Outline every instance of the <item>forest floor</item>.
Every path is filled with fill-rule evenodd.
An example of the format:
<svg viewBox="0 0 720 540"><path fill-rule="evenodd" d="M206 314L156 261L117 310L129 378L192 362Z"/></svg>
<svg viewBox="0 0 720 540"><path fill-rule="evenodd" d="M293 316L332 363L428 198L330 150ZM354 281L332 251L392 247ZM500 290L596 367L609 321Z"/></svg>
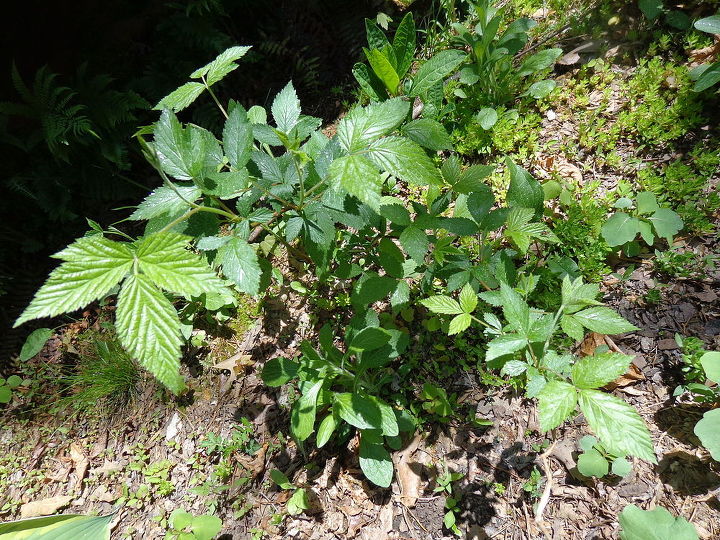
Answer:
<svg viewBox="0 0 720 540"><path fill-rule="evenodd" d="M444 527L445 496L435 491L444 470L461 473L453 484L459 497L458 525L464 539L616 539L618 515L626 505L653 503L691 521L702 539L720 538L720 471L692 432L704 409L673 393L682 382L682 351L673 336L697 337L708 350L720 350L720 269L707 268L693 277L659 277L649 258L630 261L618 259L602 284L603 300L642 330L610 338L593 333L577 348L593 350L602 343L635 357L633 369L614 391L638 410L650 429L659 464L653 465L634 458L632 472L622 479L589 479L577 474L578 440L590 431L581 417L541 436L534 403L508 387L487 385L480 371L460 371L446 390L457 395L457 405L488 421L483 427L460 417L427 425L393 457L396 473L390 489L370 485L359 470L356 438L340 449L300 449L289 436L288 389L267 388L258 377L265 361L280 356L297 357L301 340L316 340L316 327L306 297L287 287L266 300L236 334L199 347L184 358L193 377L191 397L168 401L154 381L146 378L134 403L106 414L59 412L47 402L83 331L100 327L107 309L85 313L79 321L62 328L25 367L43 387L10 404L0 427L0 514L3 520L56 513L116 513L113 538L161 539L167 530L167 516L178 507L196 514L215 513L223 520L222 538L373 539L436 539L457 537ZM622 169L596 165L591 155L552 153L550 141L561 146L577 143L577 104L551 101L542 113L540 141L525 159L530 172L541 178L552 154L560 173L583 182L598 180L609 190L622 180ZM312 507L296 517L284 513L293 490L281 489L269 479L272 469L281 469L296 487L310 488ZM703 256L720 253L716 235L677 239L676 246ZM645 163L676 159L663 148L638 150L631 145L617 149L621 156L638 154ZM610 118L626 106L620 92L597 104ZM423 362L433 362L432 336L411 348ZM579 76L578 63L556 77L561 86ZM612 71L632 74L633 69L608 59ZM465 352L451 349L444 352L449 363ZM225 441L224 452L211 444L219 437ZM214 367L199 361L211 352ZM661 283L661 297L648 300ZM691 135L698 141L707 130Z"/></svg>

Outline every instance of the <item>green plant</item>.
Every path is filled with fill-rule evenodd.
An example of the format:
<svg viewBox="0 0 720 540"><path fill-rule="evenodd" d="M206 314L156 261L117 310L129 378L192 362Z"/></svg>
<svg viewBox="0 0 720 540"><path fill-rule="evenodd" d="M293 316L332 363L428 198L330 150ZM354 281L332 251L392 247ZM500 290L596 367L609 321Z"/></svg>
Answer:
<svg viewBox="0 0 720 540"><path fill-rule="evenodd" d="M638 0L638 6L645 16L651 21L658 19L660 15L664 15L665 23L678 30L688 30L691 26L691 18L685 13L679 10L665 9L663 0Z"/></svg>
<svg viewBox="0 0 720 540"><path fill-rule="evenodd" d="M630 472L633 466L622 456L617 456L612 453L607 451L601 443L595 437L587 435L581 438L579 443L583 453L578 456L577 465L578 471L585 476L593 476L599 478L607 475L610 471L617 476L626 477Z"/></svg>
<svg viewBox="0 0 720 540"><path fill-rule="evenodd" d="M25 342L23 345L19 355L19 362L25 362L37 355L42 349L53 334L53 330L48 328L40 328L35 330L27 337Z"/></svg>
<svg viewBox="0 0 720 540"><path fill-rule="evenodd" d="M14 390L23 384L22 378L16 375L10 375L7 379L0 377L0 404L5 404L9 403L12 399L12 394Z"/></svg>
<svg viewBox="0 0 720 540"><path fill-rule="evenodd" d="M625 210L633 213L616 212L606 221L601 230L603 236L608 245L613 247L622 246L627 255L636 255L640 249L636 239L638 234L649 247L655 243L656 236L667 240L668 244L672 245L674 235L682 229L684 224L680 216L669 208L661 208L658 204L655 195L650 192L641 192L637 194L635 202L624 196L614 203L614 208Z"/></svg>
<svg viewBox="0 0 720 540"><path fill-rule="evenodd" d="M691 78L695 80L694 91L701 92L717 84L720 80L720 61L717 61L712 64L703 64L692 69L690 73ZM694 26L697 30L713 35L720 34L720 14L695 21Z"/></svg>
<svg viewBox="0 0 720 540"><path fill-rule="evenodd" d="M293 490L293 493L288 500L286 505L287 513L290 515L297 515L311 508L310 501L308 497L308 491L304 488L298 488L293 484L289 480L285 474L278 470L275 469L270 472L271 479L282 489L287 490Z"/></svg>
<svg viewBox="0 0 720 540"><path fill-rule="evenodd" d="M83 536L99 540L110 540L110 526L115 514L110 514L106 516L90 516L67 514L26 519L0 524L0 536L6 536L12 538L52 537L57 538L77 538Z"/></svg>
<svg viewBox="0 0 720 540"><path fill-rule="evenodd" d="M444 471L436 478L437 486L432 490L436 493L441 493L445 495L445 507L446 511L443 521L444 526L460 537L461 534L456 522L461 510L459 506L461 495L454 487L453 483L463 478L465 474L452 472L445 466Z"/></svg>
<svg viewBox="0 0 720 540"><path fill-rule="evenodd" d="M210 431L200 443L200 447L205 449L208 454L219 453L225 458L236 452L240 452L248 454L254 454L260 447L254 436L254 426L246 417L240 418L240 425L233 427L229 438L225 438Z"/></svg>
<svg viewBox="0 0 720 540"><path fill-rule="evenodd" d="M194 516L179 507L170 514L168 522L168 530L165 535L165 540L211 540L219 533L222 527L222 520L215 516L211 515L206 515Z"/></svg>
<svg viewBox="0 0 720 540"><path fill-rule="evenodd" d="M429 383L424 383L420 397L423 401L422 408L428 412L439 417L440 421L447 421L453 412L453 404L456 403L456 395L452 395L448 398L446 391L442 388Z"/></svg>
<svg viewBox="0 0 720 540"><path fill-rule="evenodd" d="M523 485L523 490L529 494L531 498L538 499L541 495L541 491L543 483L543 479L541 471L537 467L533 467L533 469L531 472L530 477Z"/></svg>
<svg viewBox="0 0 720 540"><path fill-rule="evenodd" d="M682 517L676 518L664 508L658 507L652 510L643 510L634 505L629 505L624 508L619 517L621 529L620 534L621 540L697 540L698 536L694 526Z"/></svg>

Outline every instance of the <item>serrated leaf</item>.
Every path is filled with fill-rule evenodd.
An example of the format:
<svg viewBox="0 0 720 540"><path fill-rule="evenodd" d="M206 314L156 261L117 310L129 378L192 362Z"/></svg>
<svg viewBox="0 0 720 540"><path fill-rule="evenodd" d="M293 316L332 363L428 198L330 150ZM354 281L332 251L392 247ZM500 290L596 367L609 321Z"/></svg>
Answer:
<svg viewBox="0 0 720 540"><path fill-rule="evenodd" d="M639 231L639 219L622 212L617 212L606 221L601 228L601 234L610 247L622 245L635 239Z"/></svg>
<svg viewBox="0 0 720 540"><path fill-rule="evenodd" d="M212 269L196 255L187 250L189 237L172 232L154 234L144 238L138 246L137 253L138 265L144 274L151 278L156 285L168 291L189 297L199 296L203 293L222 293L225 287Z"/></svg>
<svg viewBox="0 0 720 540"><path fill-rule="evenodd" d="M652 215L647 218L652 224L658 236L665 238L670 243L672 243L672 237L680 231L684 225L683 221L677 213L667 208L661 208Z"/></svg>
<svg viewBox="0 0 720 540"><path fill-rule="evenodd" d="M299 100L291 81L289 82L282 91L278 93L273 102L271 109L272 115L279 130L285 133L289 133L297 124L301 113L301 108Z"/></svg>
<svg viewBox="0 0 720 540"><path fill-rule="evenodd" d="M434 165L423 149L419 145L408 139L401 137L389 136L374 141L368 146L366 154L377 166L404 181L417 185L423 185L439 183L441 179L439 170Z"/></svg>
<svg viewBox="0 0 720 540"><path fill-rule="evenodd" d="M15 323L14 327L32 319L55 316L64 313L74 311L105 295L122 280L132 266L133 254L128 245L112 241L96 235L79 239L53 257L65 261L51 273L48 279Z"/></svg>
<svg viewBox="0 0 720 540"><path fill-rule="evenodd" d="M243 168L249 160L252 151L253 135L253 128L247 118L247 114L241 107L237 106L229 113L223 131L223 143L224 151L230 163L234 168L239 169Z"/></svg>
<svg viewBox="0 0 720 540"><path fill-rule="evenodd" d="M446 50L438 53L431 58L421 66L413 78L413 82L409 94L411 96L423 96L438 83L444 79L454 71L466 58L466 53L456 50Z"/></svg>
<svg viewBox="0 0 720 540"><path fill-rule="evenodd" d="M180 348L183 342L180 330L180 320L172 304L146 275L132 275L126 279L118 297L116 324L117 333L123 347L162 383L176 394L180 393L185 385L182 377L179 372L180 362Z"/></svg>
<svg viewBox="0 0 720 540"><path fill-rule="evenodd" d="M202 192L200 188L194 185L190 186L182 186L174 185L175 189L165 186L158 187L140 203L129 219L134 220L141 220L150 219L165 214L172 214L191 209L190 203L194 203L201 196Z"/></svg>
<svg viewBox="0 0 720 540"><path fill-rule="evenodd" d="M364 435L360 439L359 458L359 463L362 471L369 480L380 487L384 488L389 487L392 481L393 473L393 464L389 453L382 444L368 443Z"/></svg>
<svg viewBox="0 0 720 540"><path fill-rule="evenodd" d="M531 176L525 169L516 165L509 157L506 161L510 174L510 183L508 189L506 198L508 206L513 207L532 208L535 212L535 217L542 217L543 209L544 194L541 186L538 181Z"/></svg>
<svg viewBox="0 0 720 540"><path fill-rule="evenodd" d="M577 391L572 385L565 382L557 381L549 381L538 394L538 408L539 422L542 432L546 432L557 427L565 421L575 410L578 400Z"/></svg>
<svg viewBox="0 0 720 540"><path fill-rule="evenodd" d="M583 357L576 361L572 368L572 381L575 386L582 389L593 389L601 387L615 380L626 373L629 366L632 360L631 356L619 353L608 352L596 355Z"/></svg>
<svg viewBox="0 0 720 540"><path fill-rule="evenodd" d="M610 308L601 306L587 308L578 312L573 315L573 319L580 324L591 331L607 335L613 335L638 330L638 328L630 323Z"/></svg>
<svg viewBox="0 0 720 540"><path fill-rule="evenodd" d="M452 149L452 139L442 124L433 119L421 118L410 122L402 126L401 130L403 134L418 144L433 151L448 150Z"/></svg>
<svg viewBox="0 0 720 540"><path fill-rule="evenodd" d="M239 290L251 295L257 295L259 290L261 271L256 251L244 240L234 236L231 240L218 249L217 260L219 264L222 264L223 274L229 279L235 282Z"/></svg>
<svg viewBox="0 0 720 540"><path fill-rule="evenodd" d="M510 360L504 364L501 370L501 375L517 376L520 375L528 370L529 365L525 362L517 360Z"/></svg>
<svg viewBox="0 0 720 540"><path fill-rule="evenodd" d="M191 104L204 92L205 88L204 84L197 82L188 82L175 90L160 100L153 109L156 110L170 109L174 112L178 112L185 109Z"/></svg>
<svg viewBox="0 0 720 540"><path fill-rule="evenodd" d="M410 109L410 103L399 98L394 98L378 103L374 103L364 107L357 107L351 110L339 123L337 131L337 137L343 149L349 152L353 152L361 150L369 143L377 138L390 133L402 123L406 118Z"/></svg>
<svg viewBox="0 0 720 540"><path fill-rule="evenodd" d="M511 287L502 282L500 291L503 303L502 307L504 316L510 324L517 328L519 332L526 337L530 330L530 317L529 306L521 296Z"/></svg>
<svg viewBox="0 0 720 540"><path fill-rule="evenodd" d="M458 315L463 313L463 309L457 301L450 297L442 295L435 295L422 300L419 302L424 306L431 311L438 314Z"/></svg>
<svg viewBox="0 0 720 540"><path fill-rule="evenodd" d="M467 313L463 313L456 316L450 321L449 326L448 335L454 335L459 333L467 329L470 325L472 321L472 317Z"/></svg>
<svg viewBox="0 0 720 540"><path fill-rule="evenodd" d="M378 259L381 266L390 277L400 278L404 277L404 268L405 258L399 247L389 238L387 237L382 239L378 247Z"/></svg>
<svg viewBox="0 0 720 540"><path fill-rule="evenodd" d="M693 525L681 517L676 518L664 508L658 507L652 510L644 511L634 505L629 505L624 508L619 517L621 529L619 534L621 540L698 540L697 531Z"/></svg>
<svg viewBox="0 0 720 540"><path fill-rule="evenodd" d="M339 158L333 161L328 172L328 183L336 189L340 188L374 209L378 209L380 205L382 180L375 165L367 158L361 155L352 155Z"/></svg>
<svg viewBox="0 0 720 540"><path fill-rule="evenodd" d="M357 393L337 393L334 397L334 403L333 410L337 412L338 416L352 426L361 429L382 429L382 414L379 406L375 402L364 395Z"/></svg>
<svg viewBox="0 0 720 540"><path fill-rule="evenodd" d="M321 380L314 383L294 404L291 411L291 431L298 440L303 441L308 438L314 429L316 414L316 408L318 394L324 382L325 381Z"/></svg>
<svg viewBox="0 0 720 540"><path fill-rule="evenodd" d="M574 319L572 315L562 315L560 322L561 328L567 335L576 341L581 341L584 336L584 330L582 325Z"/></svg>
<svg viewBox="0 0 720 540"><path fill-rule="evenodd" d="M197 126L191 125L184 129L173 113L165 109L154 129L154 147L163 170L170 176L179 180L190 180L201 177L206 171L215 170L222 161L222 153L219 143L210 132Z"/></svg>
<svg viewBox="0 0 720 540"><path fill-rule="evenodd" d="M430 244L429 240L425 231L416 226L412 225L405 228L402 232L399 238L401 245L409 256L419 265L424 264L426 255Z"/></svg>
<svg viewBox="0 0 720 540"><path fill-rule="evenodd" d="M476 293L472 287L468 284L465 284L462 289L459 296L459 303L465 313L472 313L477 306L478 302L478 298Z"/></svg>
<svg viewBox="0 0 720 540"><path fill-rule="evenodd" d="M579 405L590 427L599 438L606 449L613 453L637 456L653 463L657 463L649 431L639 414L629 404L614 396L595 390L584 389L579 391Z"/></svg>
<svg viewBox="0 0 720 540"><path fill-rule="evenodd" d="M293 379L297 376L299 368L299 363L282 357L272 359L266 362L262 371L261 378L266 385L272 387L279 387Z"/></svg>
<svg viewBox="0 0 720 540"><path fill-rule="evenodd" d="M527 338L516 334L507 334L499 336L488 343L485 360L488 361L519 351L528 345L528 341Z"/></svg>
<svg viewBox="0 0 720 540"><path fill-rule="evenodd" d="M27 338L21 349L19 356L19 361L24 362L36 356L43 348L53 334L53 330L48 328L40 328L33 331Z"/></svg>
<svg viewBox="0 0 720 540"><path fill-rule="evenodd" d="M207 84L212 85L216 83L238 67L235 62L244 56L251 47L249 46L234 46L224 51L211 62L193 72L190 77L195 79L205 77Z"/></svg>

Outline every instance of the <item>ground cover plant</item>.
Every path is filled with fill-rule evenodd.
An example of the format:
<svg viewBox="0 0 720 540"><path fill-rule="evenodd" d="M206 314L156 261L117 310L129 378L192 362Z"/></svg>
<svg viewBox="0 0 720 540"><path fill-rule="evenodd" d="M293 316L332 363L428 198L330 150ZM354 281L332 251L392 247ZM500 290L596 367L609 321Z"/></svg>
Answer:
<svg viewBox="0 0 720 540"><path fill-rule="evenodd" d="M420 51L413 14L399 16L392 41L380 27L390 19L366 20L366 63L353 68L362 96L330 129L304 111L292 81L263 105L247 106L216 94L218 82L243 66L252 47L235 46L225 50L156 104L157 122L137 131L136 142L162 182L129 215L130 226L89 223L89 232L53 256L60 262L14 324L86 310L81 318L97 317L95 348L77 362L78 375L60 382L80 415L101 401L110 409L131 411L136 403L156 403L142 428L149 436L113 455L84 442L69 449L77 489L96 488L97 476L85 478L90 459L124 457L125 466L103 466L126 482L117 496L97 491L124 511L137 512L173 500L153 519L166 537L213 538L226 524L265 514L243 529L247 537L288 534L310 517L333 512L319 489L336 489L356 470L369 498L397 485L405 509L421 504L421 482L436 492L437 535L461 535L474 522L488 524L471 509L514 488L528 519L523 534L549 536L559 485L613 494L613 510L601 534L640 539L651 515L629 504L640 496L616 494L643 475L668 474L668 448L657 434L664 410L682 412L671 403L696 403L690 434L716 459L717 354L712 340L671 339L654 328L674 318L692 328L694 306L685 300L675 313L665 304L674 294L713 304L715 279L693 270L677 280L684 253L703 258L710 273L717 243L705 235L718 222L712 199L699 206L692 193L662 182L689 168L704 190L717 180L714 132L702 134L708 96L693 98L688 68L659 57L640 61L633 74L619 78L608 60L593 59L564 79L550 71L563 50L533 41L533 19L512 19L486 2L471 2L468 21L447 25L446 50ZM457 126L472 122L499 140L523 124L505 155L488 142L483 160L463 160L478 149ZM31 336L21 357L27 362L48 350L74 350L72 333L55 339L53 330L41 329ZM430 468L408 459L431 438L451 460ZM187 122L201 95L213 101L221 119L216 126ZM459 467L451 450L459 446L475 459L500 458L480 485L477 465ZM696 534L690 522L644 504L671 534ZM180 438L191 423L205 421L189 411L216 395L198 441ZM675 371L656 362L646 378L637 363L654 351L686 350L671 358ZM242 405L232 414L232 427L211 427L230 388ZM672 404L650 416L646 391L622 390L638 381ZM267 324L282 309L289 312L288 346ZM247 319L231 348L215 334L242 316ZM580 152L591 153L590 164L567 175L557 164L576 159ZM673 153L657 165L642 160L655 148ZM549 128L574 116L572 138ZM269 515L252 495L255 490L273 495ZM587 106L613 102L621 86L629 92L616 109ZM27 393L22 377L13 374L18 404ZM678 150L690 136L697 138L689 158ZM21 501L8 497L2 510L15 515ZM674 399L665 390L664 375L677 382ZM250 352L259 331L272 338ZM257 315L248 316L248 296L258 300ZM205 507L194 505L186 487L205 499ZM527 417L507 430L500 418ZM204 386L220 374L224 383L213 391ZM155 378L156 386L140 377L138 364ZM638 156L619 154L630 140ZM660 82L677 74L678 89ZM365 525L389 533L394 524ZM484 397L468 403L469 387ZM707 458L701 465L714 472L716 464ZM569 481L557 474L558 464L567 470ZM498 449L500 439L518 444ZM541 153L560 149L552 160Z"/></svg>

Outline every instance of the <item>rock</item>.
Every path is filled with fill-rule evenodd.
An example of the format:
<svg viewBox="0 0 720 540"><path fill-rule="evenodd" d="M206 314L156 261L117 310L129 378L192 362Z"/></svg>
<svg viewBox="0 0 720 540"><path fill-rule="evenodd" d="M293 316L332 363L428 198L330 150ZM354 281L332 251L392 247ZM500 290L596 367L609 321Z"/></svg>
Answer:
<svg viewBox="0 0 720 540"><path fill-rule="evenodd" d="M675 350L680 349L675 339L663 339L658 341L657 346L659 350L667 351L670 350Z"/></svg>

